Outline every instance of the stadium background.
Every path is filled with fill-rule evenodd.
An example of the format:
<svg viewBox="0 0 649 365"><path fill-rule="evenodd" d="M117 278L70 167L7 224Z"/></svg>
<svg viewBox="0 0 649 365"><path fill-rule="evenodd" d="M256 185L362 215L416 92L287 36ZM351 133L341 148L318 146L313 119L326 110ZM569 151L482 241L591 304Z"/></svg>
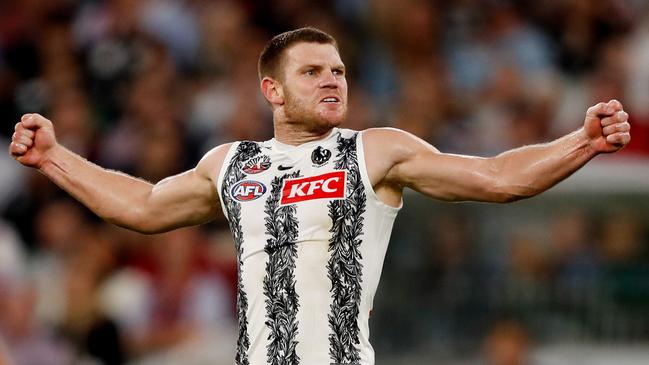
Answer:
<svg viewBox="0 0 649 365"><path fill-rule="evenodd" d="M255 60L267 39L278 32L306 25L318 27L336 36L349 71L350 109L349 128L392 126L408 130L447 152L493 155L511 147L550 140L580 126L587 106L615 97L624 103L633 129L633 142L620 154L599 158L577 174L540 197L511 205L441 204L409 193L395 228L370 326L378 364L645 364L649 356L649 7L643 0L558 0L549 2L493 0L339 0L335 1L81 0L0 0L0 146L6 150L15 124L23 112L40 112L54 121L60 143L99 164L154 181L193 167L203 153L221 142L243 139L268 139L272 132L271 116L258 90ZM0 349L21 364L229 364L233 355L235 259L231 238L223 221L155 236L142 236L104 224L39 174L17 165L6 153L0 156Z"/></svg>

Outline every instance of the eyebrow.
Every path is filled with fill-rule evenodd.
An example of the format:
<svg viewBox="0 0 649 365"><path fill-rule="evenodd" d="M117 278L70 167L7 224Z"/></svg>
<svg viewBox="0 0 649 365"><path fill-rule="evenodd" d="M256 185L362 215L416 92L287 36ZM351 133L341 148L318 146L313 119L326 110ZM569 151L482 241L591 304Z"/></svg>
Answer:
<svg viewBox="0 0 649 365"><path fill-rule="evenodd" d="M320 64L309 64L301 67L297 70L302 70L311 68L320 70L324 68L325 67ZM333 66L332 69L338 70L338 69L342 70L346 70L345 65L343 64L338 64L340 65Z"/></svg>

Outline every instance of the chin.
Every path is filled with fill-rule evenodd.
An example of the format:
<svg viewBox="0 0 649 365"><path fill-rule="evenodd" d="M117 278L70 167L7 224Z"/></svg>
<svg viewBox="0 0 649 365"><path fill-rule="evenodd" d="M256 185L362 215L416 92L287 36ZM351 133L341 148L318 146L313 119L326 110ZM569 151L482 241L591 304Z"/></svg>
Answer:
<svg viewBox="0 0 649 365"><path fill-rule="evenodd" d="M336 119L328 118L326 119L321 119L318 124L319 124L318 129L325 131L329 130L333 128L338 127L343 123L344 119L340 118L334 118Z"/></svg>
<svg viewBox="0 0 649 365"><path fill-rule="evenodd" d="M344 112L340 113L324 113L320 115L320 118L323 125L325 125L330 128L336 127L340 126L345 120L346 118L346 114L347 113Z"/></svg>

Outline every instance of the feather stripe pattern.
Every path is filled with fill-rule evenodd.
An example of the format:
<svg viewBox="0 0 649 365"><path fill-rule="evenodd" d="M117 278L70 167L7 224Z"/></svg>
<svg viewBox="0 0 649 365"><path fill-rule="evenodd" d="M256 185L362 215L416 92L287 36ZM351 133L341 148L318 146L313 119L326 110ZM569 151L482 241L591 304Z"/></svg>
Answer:
<svg viewBox="0 0 649 365"><path fill-rule="evenodd" d="M242 281L243 264L242 259L243 250L242 246L243 240L243 233L241 225L241 204L230 197L230 190L236 183L245 179L247 175L243 171L243 167L245 162L259 155L261 150L258 144L250 141L243 141L238 145L224 176L224 180L222 185L221 196L228 215L228 219L231 231L234 239L238 262L237 308L236 309L239 329L237 343L235 362L238 365L249 365L248 355L248 351L250 344L248 332L248 320L246 315L248 308L247 298Z"/></svg>
<svg viewBox="0 0 649 365"><path fill-rule="evenodd" d="M299 171L295 172L274 178L271 185L271 193L265 204L265 221L266 233L269 237L266 242L265 251L269 256L266 268L266 274L263 283L267 315L266 325L271 330L268 339L267 352L268 364L277 365L298 365L300 360L296 352L298 329L297 313L299 308L298 297L295 288L296 283L294 273L296 256L297 256L296 242L298 235L298 222L295 204L280 206L281 191L284 179L299 177Z"/></svg>
<svg viewBox="0 0 649 365"><path fill-rule="evenodd" d="M331 238L329 242L329 249L331 257L327 265L328 276L331 281L331 292L333 301L330 307L331 311L327 318L331 332L329 336L330 348L329 352L332 363L343 364L359 364L360 360L358 319L362 288L362 258L359 248L362 243L363 217L366 207L366 197L361 179L357 156L356 134L348 138L338 137L335 170L348 170L347 191L346 200L337 200L329 203L329 215L332 221Z"/></svg>

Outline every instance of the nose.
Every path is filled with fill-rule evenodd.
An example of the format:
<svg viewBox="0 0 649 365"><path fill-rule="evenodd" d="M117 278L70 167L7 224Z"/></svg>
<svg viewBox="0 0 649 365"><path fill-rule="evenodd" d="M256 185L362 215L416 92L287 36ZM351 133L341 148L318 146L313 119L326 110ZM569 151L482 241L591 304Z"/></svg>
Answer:
<svg viewBox="0 0 649 365"><path fill-rule="evenodd" d="M324 72L320 81L319 87L322 88L334 88L334 89L339 87L338 83L340 82L338 80L332 71L327 71L329 72Z"/></svg>

